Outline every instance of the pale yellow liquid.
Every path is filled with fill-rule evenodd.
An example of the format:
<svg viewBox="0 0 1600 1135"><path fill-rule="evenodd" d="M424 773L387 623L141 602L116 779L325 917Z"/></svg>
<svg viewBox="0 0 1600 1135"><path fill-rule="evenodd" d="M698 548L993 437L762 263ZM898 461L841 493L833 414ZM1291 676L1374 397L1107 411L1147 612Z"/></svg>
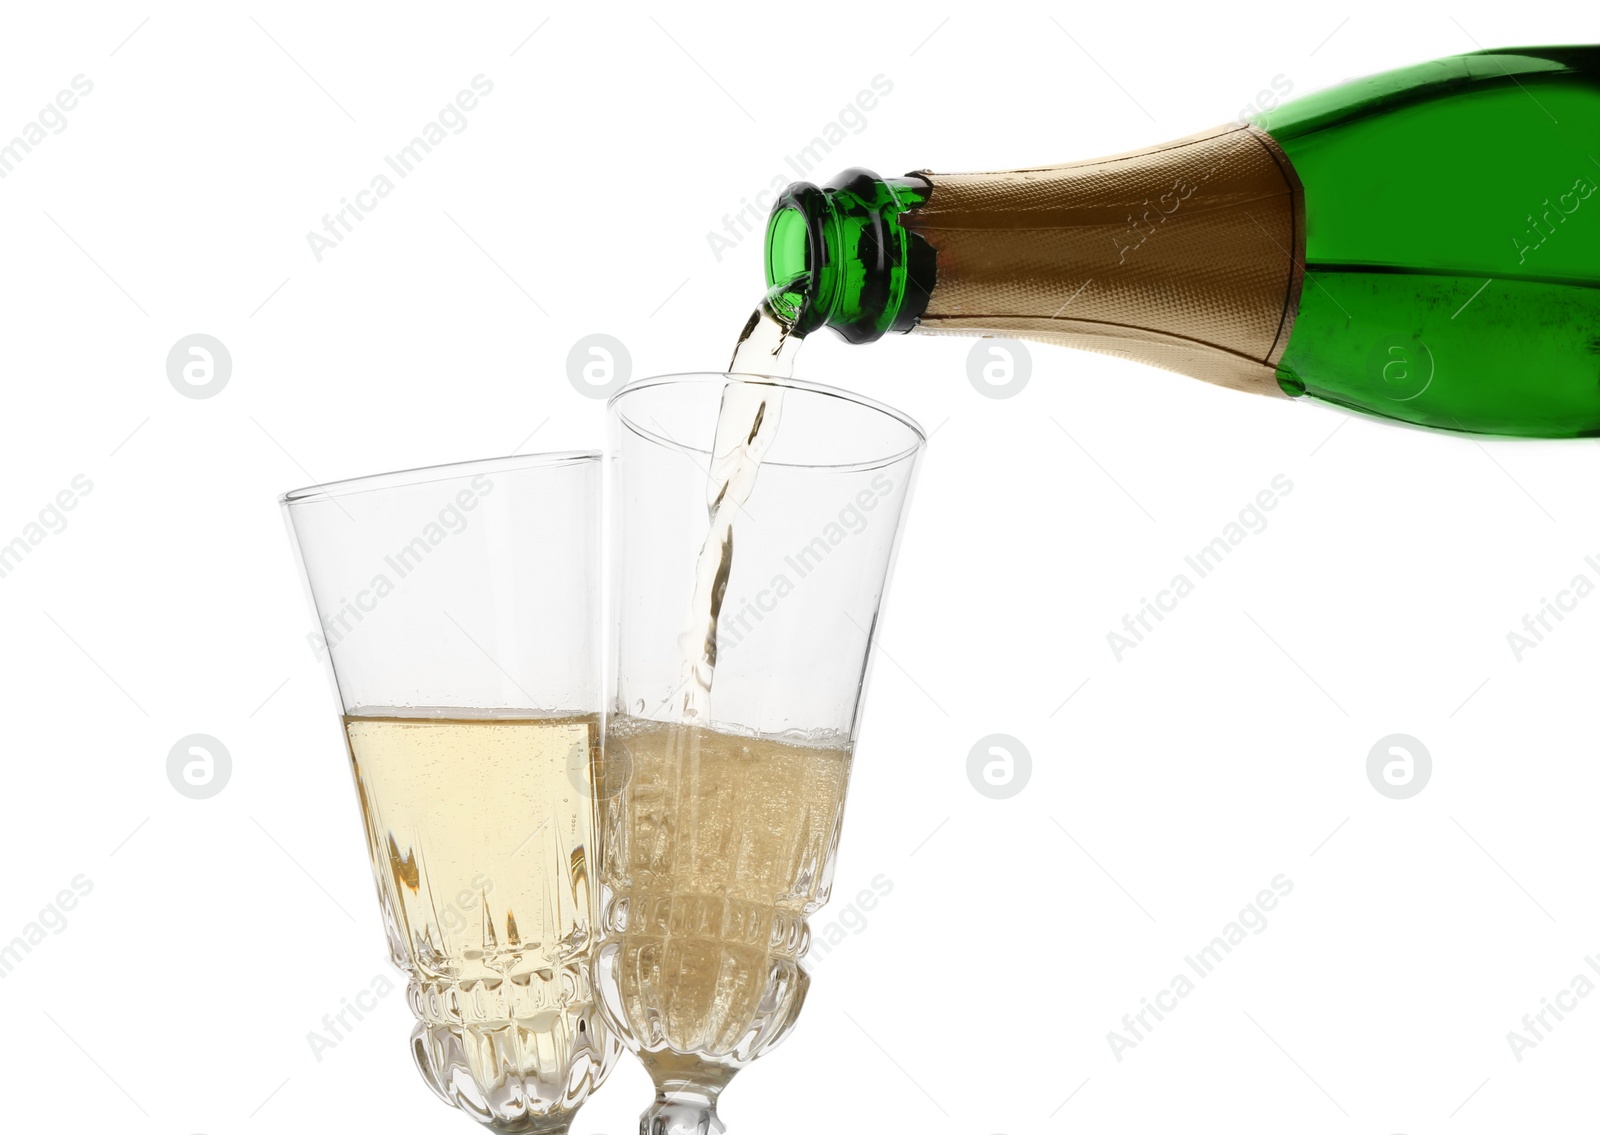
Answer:
<svg viewBox="0 0 1600 1135"><path fill-rule="evenodd" d="M605 877L613 893L603 950L608 1000L659 1083L684 1074L705 1083L712 1064L734 1069L780 1038L798 1013L808 982L798 963L806 944L805 917L826 902L850 766L849 747L734 735L698 727L623 718L612 722L607 738Z"/></svg>
<svg viewBox="0 0 1600 1135"><path fill-rule="evenodd" d="M594 716L537 719L485 716L480 717L349 716L345 723L375 876L394 959L409 975L408 1001L426 1030L423 1074L450 1102L485 1110L500 1120L534 1119L542 1109L575 1106L571 1089L599 1083L615 1054L614 1043L595 1017L587 970L591 941L591 863L594 822L590 772L599 726ZM477 1088L459 1083L462 1070ZM498 1124L501 1130L541 1129Z"/></svg>
<svg viewBox="0 0 1600 1135"><path fill-rule="evenodd" d="M676 714L685 723L703 723L711 720L711 692L717 658L717 635L724 588L732 569L735 528L756 484L763 456L774 440L783 408L784 386L734 381L724 388L714 432L707 481L708 532L696 561L695 580L685 627L679 637L682 670ZM727 372L730 376L791 378L794 357L802 340L765 299L750 316L737 342Z"/></svg>

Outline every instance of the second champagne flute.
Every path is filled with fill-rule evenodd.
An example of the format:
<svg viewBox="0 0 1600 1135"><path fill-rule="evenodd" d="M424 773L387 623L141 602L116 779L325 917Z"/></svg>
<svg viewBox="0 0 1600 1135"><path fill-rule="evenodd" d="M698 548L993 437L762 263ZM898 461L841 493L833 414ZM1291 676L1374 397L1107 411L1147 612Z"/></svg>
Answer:
<svg viewBox="0 0 1600 1135"><path fill-rule="evenodd" d="M800 1011L810 979L800 961L810 941L806 918L827 902L872 642L924 436L916 423L882 406L828 388L771 380L694 375L647 380L621 391L611 402L614 664L601 778L602 941L596 956L597 988L606 1017L655 1080L657 1099L641 1120L644 1135L700 1135L721 1131L716 1099L734 1074L785 1036Z"/></svg>

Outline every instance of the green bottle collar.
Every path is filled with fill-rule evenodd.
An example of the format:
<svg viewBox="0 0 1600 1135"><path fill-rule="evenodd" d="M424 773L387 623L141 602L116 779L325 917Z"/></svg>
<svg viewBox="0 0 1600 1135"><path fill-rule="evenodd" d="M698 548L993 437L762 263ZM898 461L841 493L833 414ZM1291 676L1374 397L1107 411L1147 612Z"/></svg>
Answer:
<svg viewBox="0 0 1600 1135"><path fill-rule="evenodd" d="M902 223L902 216L925 202L932 190L929 182L915 174L889 181L863 169L849 169L822 187L804 181L790 185L774 206L765 235L765 261L769 298L784 319L793 321L796 334L805 335L826 324L851 343L871 342L889 331L909 332L926 308L935 278L935 252L925 239Z"/></svg>

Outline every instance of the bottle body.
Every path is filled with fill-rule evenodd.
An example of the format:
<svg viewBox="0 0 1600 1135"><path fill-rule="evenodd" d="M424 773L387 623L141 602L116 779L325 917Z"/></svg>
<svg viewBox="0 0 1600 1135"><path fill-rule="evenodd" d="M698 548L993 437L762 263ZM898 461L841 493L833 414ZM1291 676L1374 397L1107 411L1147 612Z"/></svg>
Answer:
<svg viewBox="0 0 1600 1135"><path fill-rule="evenodd" d="M888 185L889 206L875 205L860 170L816 193L832 199L834 217L814 226L803 249L780 229L797 198L780 200L768 232L768 280L816 325L853 321L855 341L895 328L1030 338L1104 351L1239 389L1316 398L1358 411L1435 428L1528 436L1600 435L1600 144L1600 49L1577 47L1482 52L1386 73L1293 101L1260 118L1133 154L1063 166L988 174L918 174ZM875 313L855 298L876 295L869 281L899 271L905 297L891 313ZM838 222L877 209L876 224ZM853 275L869 283L840 290Z"/></svg>
<svg viewBox="0 0 1600 1135"><path fill-rule="evenodd" d="M1600 197L1600 49L1561 49L1469 55L1379 76L1286 105L1260 122L1285 150L1305 187L1308 219L1304 257L1311 281L1302 293L1295 330L1278 370L1286 389L1425 426L1533 436L1586 436L1600 433Z"/></svg>

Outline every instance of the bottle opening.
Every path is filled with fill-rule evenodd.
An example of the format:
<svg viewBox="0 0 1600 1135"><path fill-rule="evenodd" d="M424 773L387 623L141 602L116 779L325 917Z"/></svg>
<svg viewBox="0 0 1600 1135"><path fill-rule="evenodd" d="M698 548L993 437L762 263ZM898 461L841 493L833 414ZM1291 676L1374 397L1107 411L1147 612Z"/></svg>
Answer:
<svg viewBox="0 0 1600 1135"><path fill-rule="evenodd" d="M770 214L765 242L766 272L770 301L783 313L793 312L795 333L802 336L826 324L850 342L869 342L889 331L910 331L925 308L934 283L935 252L922 237L901 224L901 216L926 201L931 186L918 176L888 181L866 170L850 168L821 188L804 181L790 185Z"/></svg>
<svg viewBox="0 0 1600 1135"><path fill-rule="evenodd" d="M807 221L804 212L797 206L780 201L769 222L766 237L766 266L768 287L784 286L797 282L810 273L810 262L808 247Z"/></svg>

